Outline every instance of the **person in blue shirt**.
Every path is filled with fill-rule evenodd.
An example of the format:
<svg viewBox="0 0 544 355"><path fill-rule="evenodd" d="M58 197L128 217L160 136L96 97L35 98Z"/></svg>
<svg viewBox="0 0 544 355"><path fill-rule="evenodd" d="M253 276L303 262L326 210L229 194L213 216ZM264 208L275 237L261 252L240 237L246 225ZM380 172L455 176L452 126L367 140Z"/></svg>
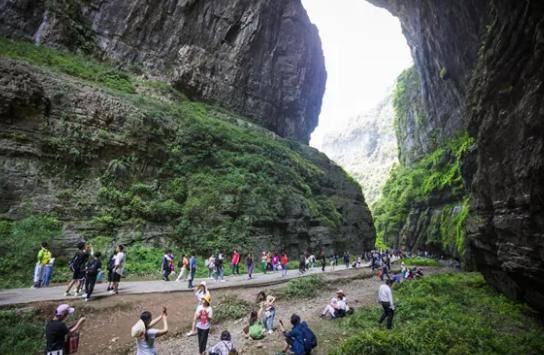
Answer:
<svg viewBox="0 0 544 355"><path fill-rule="evenodd" d="M317 347L317 341L314 333L311 331L306 322L301 322L300 317L296 314L292 314L290 321L293 327L292 327L291 331L287 332L284 327L283 322L279 320L280 328L284 335L287 343L284 352L290 349L295 355L310 355L313 348Z"/></svg>
<svg viewBox="0 0 544 355"><path fill-rule="evenodd" d="M193 281L195 276L197 263L196 261L196 257L192 254L189 261L189 267L190 275L188 281L188 288L193 288Z"/></svg>

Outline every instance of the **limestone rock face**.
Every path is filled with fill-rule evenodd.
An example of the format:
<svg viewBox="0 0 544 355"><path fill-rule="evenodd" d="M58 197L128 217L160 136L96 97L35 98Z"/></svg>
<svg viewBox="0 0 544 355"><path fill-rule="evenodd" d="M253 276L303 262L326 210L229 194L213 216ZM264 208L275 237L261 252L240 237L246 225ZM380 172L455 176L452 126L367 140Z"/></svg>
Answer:
<svg viewBox="0 0 544 355"><path fill-rule="evenodd" d="M240 233L246 233L252 245L243 245L244 250L267 248L286 251L294 258L307 249L357 253L373 248L375 234L372 219L359 186L323 154L306 145L283 139L271 132L222 110L208 112L199 120L212 122L202 127L197 119L183 120L183 116L154 115L146 107L156 101L141 104L136 95L119 94L74 77L41 69L1 56L0 61L0 218L14 220L24 217L26 213L54 213L62 224L62 234L53 241L58 254L63 255L80 240L90 240L105 235L117 242L163 246L179 240L195 250L210 248L202 243L239 225ZM277 191L265 166L274 162L285 167L286 181L280 185L287 192ZM225 175L220 159L209 159L210 154L234 155L240 158L231 175ZM127 194L136 188L147 191L127 198ZM239 142L224 141L230 132ZM259 140L250 141L252 134L258 134ZM183 170L176 164L185 159ZM190 201L188 196L203 196ZM245 172L248 164L252 174ZM266 150L271 146L278 150Z"/></svg>
<svg viewBox="0 0 544 355"><path fill-rule="evenodd" d="M391 94L388 94L384 100L373 109L352 118L341 130L329 132L323 139L319 149L326 153L329 157L347 170L362 186L365 198L368 204L372 205L377 199L393 165L398 162L397 144L393 124L394 117Z"/></svg>
<svg viewBox="0 0 544 355"><path fill-rule="evenodd" d="M544 73L543 65L544 5L541 1L518 1L498 0L476 1L422 1L369 0L374 4L385 7L400 19L420 76L425 109L438 141L461 130L467 129L476 142L477 147L462 163L465 184L472 196L467 234L471 261L490 283L510 297L523 299L540 311L544 311L544 283L541 276L544 270L544 113L542 109Z"/></svg>
<svg viewBox="0 0 544 355"><path fill-rule="evenodd" d="M172 82L189 97L219 104L251 118L260 124L284 137L292 138L307 143L311 132L317 124L326 77L320 39L316 28L311 23L299 0L245 0L223 1L185 0L153 2L141 0L101 0L61 2L0 0L0 33L11 38L24 38L48 45L95 52L99 49L104 57L115 61L128 68L143 68L146 73Z"/></svg>

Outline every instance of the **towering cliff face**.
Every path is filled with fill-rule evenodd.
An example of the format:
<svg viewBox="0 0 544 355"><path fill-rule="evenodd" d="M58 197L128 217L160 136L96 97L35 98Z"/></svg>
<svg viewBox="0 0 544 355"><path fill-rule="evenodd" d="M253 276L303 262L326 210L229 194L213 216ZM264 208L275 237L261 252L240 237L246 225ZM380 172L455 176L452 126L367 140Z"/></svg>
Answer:
<svg viewBox="0 0 544 355"><path fill-rule="evenodd" d="M544 79L542 64L543 60L544 6L542 2L529 0L516 2L504 0L446 2L442 1L419 1L369 0L375 4L385 7L401 20L403 30L411 47L421 82L425 110L429 117L429 124L441 143L449 136L468 128L470 134L475 140L475 144L461 160L464 182L472 197L467 225L468 257L493 285L509 296L524 299L539 310L544 310L544 283L540 276L544 270L544 201L543 197L544 165L544 130L541 104L544 97L542 86Z"/></svg>
<svg viewBox="0 0 544 355"><path fill-rule="evenodd" d="M348 173L356 179L363 188L365 199L370 206L377 200L383 186L393 166L397 161L397 144L393 124L394 119L392 99L392 95L388 94L385 99L372 110L356 116L349 120L344 127L336 131L332 131L323 137L323 141L318 148L325 153L333 160L346 169Z"/></svg>
<svg viewBox="0 0 544 355"><path fill-rule="evenodd" d="M18 220L30 214L53 214L62 223L62 234L56 235L53 243L57 256L83 238L97 245L108 243L139 243L158 246L175 244L188 250L204 253L241 246L246 251L268 248L287 251L292 257L309 248L357 252L370 249L374 241L373 223L359 186L323 154L305 145L284 139L225 110L188 101L168 100L166 93L176 94L170 88L120 73L104 82L101 78L112 68L95 67L75 57L34 48L30 45L15 45L3 40L0 44L0 54L18 57L28 50L25 56L47 64L42 69L0 56L0 225L0 233L4 239L5 220ZM83 69L96 71L87 81L77 74L65 75L84 65ZM123 85L111 86L113 80ZM50 63L62 63L58 66L50 67Z"/></svg>
<svg viewBox="0 0 544 355"><path fill-rule="evenodd" d="M262 125L282 136L308 143L310 134L317 124L326 77L320 41L317 30L311 23L299 0L245 0L223 1L181 0L152 3L142 0L44 1L20 1L0 0L0 33L7 37L31 39L39 43L96 53L101 51L103 57L111 59L128 68L143 68L148 74L170 81L189 97L219 104L251 118Z"/></svg>

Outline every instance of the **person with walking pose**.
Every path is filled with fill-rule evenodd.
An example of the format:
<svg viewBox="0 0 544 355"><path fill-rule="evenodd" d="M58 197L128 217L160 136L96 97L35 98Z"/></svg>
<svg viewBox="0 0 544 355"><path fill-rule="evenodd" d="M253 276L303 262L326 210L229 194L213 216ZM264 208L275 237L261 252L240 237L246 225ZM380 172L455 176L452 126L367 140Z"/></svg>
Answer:
<svg viewBox="0 0 544 355"><path fill-rule="evenodd" d="M240 256L236 249L234 249L232 257L232 274L240 274L239 270Z"/></svg>
<svg viewBox="0 0 544 355"><path fill-rule="evenodd" d="M247 256L246 260L246 264L248 275L248 279L252 279L253 277L254 262L252 254L251 253Z"/></svg>
<svg viewBox="0 0 544 355"><path fill-rule="evenodd" d="M188 288L192 289L193 287L193 282L195 277L197 264L196 259L196 257L192 254L189 260L189 271Z"/></svg>
<svg viewBox="0 0 544 355"><path fill-rule="evenodd" d="M117 253L114 261L113 278L112 276L113 283L112 290L109 292L113 294L118 294L118 290L120 281L124 271L125 262L126 260L126 256L124 252L124 246L120 244L117 248Z"/></svg>
<svg viewBox="0 0 544 355"><path fill-rule="evenodd" d="M38 288L42 286L43 282L46 265L50 262L52 255L48 248L48 242L41 242L41 248L37 255L37 262L35 266L34 273L34 280L33 288Z"/></svg>
<svg viewBox="0 0 544 355"><path fill-rule="evenodd" d="M96 252L89 262L86 264L85 271L85 293L84 297L86 302L90 300L92 293L94 289L98 274L101 270L102 265L100 260L101 256L101 252Z"/></svg>
<svg viewBox="0 0 544 355"><path fill-rule="evenodd" d="M281 258L280 260L282 272L282 277L288 276L287 275L288 267L288 263L289 261L286 253L284 253Z"/></svg>
<svg viewBox="0 0 544 355"><path fill-rule="evenodd" d="M68 285L67 289L65 292L65 296L70 296L70 291L73 286L77 283L76 289L75 296L79 296L80 289L84 286L85 271L84 271L85 265L89 257L89 251L90 247L84 242L79 242L77 245L77 250L74 256L69 263L69 267L72 272L72 279Z"/></svg>
<svg viewBox="0 0 544 355"><path fill-rule="evenodd" d="M387 329L392 329L394 312L395 306L394 307L393 297L392 293L391 286L394 282L392 280L388 279L385 284L382 284L379 289L378 295L378 299L381 304L383 308L383 313L379 320L380 325L387 317Z"/></svg>
<svg viewBox="0 0 544 355"><path fill-rule="evenodd" d="M176 280L177 281L186 280L188 276L189 270L189 259L184 255L182 255L181 264L181 268L178 276Z"/></svg>

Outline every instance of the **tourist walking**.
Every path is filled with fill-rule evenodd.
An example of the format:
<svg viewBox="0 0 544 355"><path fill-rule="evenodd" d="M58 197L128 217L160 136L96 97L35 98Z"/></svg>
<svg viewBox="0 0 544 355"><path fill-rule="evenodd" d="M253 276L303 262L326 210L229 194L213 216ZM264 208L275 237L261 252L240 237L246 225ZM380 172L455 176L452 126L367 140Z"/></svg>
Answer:
<svg viewBox="0 0 544 355"><path fill-rule="evenodd" d="M169 281L169 276L173 269L174 258L173 257L171 249L167 249L163 257L161 266L162 272L162 276L164 281Z"/></svg>
<svg viewBox="0 0 544 355"><path fill-rule="evenodd" d="M69 263L69 268L72 273L72 279L69 283L67 288L65 292L65 296L70 296L70 291L72 287L76 284L76 290L74 295L79 296L80 289L83 287L83 282L85 275L84 269L87 261L89 257L89 251L88 253L89 246L84 242L79 242L77 245L77 250L75 254Z"/></svg>
<svg viewBox="0 0 544 355"><path fill-rule="evenodd" d="M283 254L280 260L281 264L282 272L282 277L284 277L287 275L288 269L288 264L289 260L286 253L283 253Z"/></svg>
<svg viewBox="0 0 544 355"><path fill-rule="evenodd" d="M111 291L113 288L113 279L115 263L116 256L118 252L116 248L114 251L108 262L107 268L108 272L108 284L107 291Z"/></svg>
<svg viewBox="0 0 544 355"><path fill-rule="evenodd" d="M188 288L192 289L194 286L193 287L193 282L195 277L196 271L197 266L196 257L192 254L189 260L189 273L188 284Z"/></svg>
<svg viewBox="0 0 544 355"><path fill-rule="evenodd" d="M306 270L306 258L304 254L302 254L299 259L299 272L300 274L304 274Z"/></svg>
<svg viewBox="0 0 544 355"><path fill-rule="evenodd" d="M223 253L219 253L217 257L215 262L216 264L217 275L220 282L225 282L224 277L224 255Z"/></svg>
<svg viewBox="0 0 544 355"><path fill-rule="evenodd" d="M112 279L113 281L112 290L109 292L113 294L118 294L119 284L124 271L124 268L126 260L126 256L124 250L124 245L118 245L117 249L117 253L114 260L113 276Z"/></svg>
<svg viewBox="0 0 544 355"><path fill-rule="evenodd" d="M86 302L90 300L92 293L94 289L98 274L101 270L102 265L100 260L101 254L100 252L96 252L91 258L89 262L86 264L85 271L85 293L84 297Z"/></svg>
<svg viewBox="0 0 544 355"><path fill-rule="evenodd" d="M49 261L44 267L43 276L43 280L41 286L42 287L48 287L52 278L53 271L55 259L54 257L50 257Z"/></svg>
<svg viewBox="0 0 544 355"><path fill-rule="evenodd" d="M349 269L350 257L348 252L344 252L343 259L346 269Z"/></svg>
<svg viewBox="0 0 544 355"><path fill-rule="evenodd" d="M232 274L238 274L239 276L239 270L240 254L236 251L238 250L234 249L232 257L232 264L231 262L232 270Z"/></svg>
<svg viewBox="0 0 544 355"><path fill-rule="evenodd" d="M267 252L263 251L261 257L261 270L265 275L267 270L266 268L267 266L266 257L266 253Z"/></svg>
<svg viewBox="0 0 544 355"><path fill-rule="evenodd" d="M252 254L251 253L247 255L246 262L246 266L248 274L248 279L252 279L253 277L254 262Z"/></svg>
<svg viewBox="0 0 544 355"><path fill-rule="evenodd" d="M180 267L180 272L176 280L177 281L186 280L188 276L189 270L189 261L186 255L182 255Z"/></svg>
<svg viewBox="0 0 544 355"><path fill-rule="evenodd" d="M208 337L211 326L211 321L213 317L213 310L211 306L211 295L205 295L202 300L202 304L198 306L193 318L193 327L196 327L197 331L199 351L200 355L204 355L206 351Z"/></svg>
<svg viewBox="0 0 544 355"><path fill-rule="evenodd" d="M383 313L379 320L380 325L387 317L387 329L392 329L394 312L395 307L394 305L392 292L391 287L393 281L388 279L385 284L382 284L379 289L378 295L378 299L381 304L383 308Z"/></svg>
<svg viewBox="0 0 544 355"><path fill-rule="evenodd" d="M51 251L50 253L47 242L41 242L41 248L37 255L37 261L35 265L33 281L33 288L38 288L42 286L45 269L46 266L49 262L52 257Z"/></svg>
<svg viewBox="0 0 544 355"><path fill-rule="evenodd" d="M208 278L213 279L217 279L216 267L216 259L214 255L213 254L208 258L207 262L208 272Z"/></svg>
<svg viewBox="0 0 544 355"><path fill-rule="evenodd" d="M326 264L326 255L324 250L322 250L320 256L321 262L321 266L322 272L325 272Z"/></svg>
<svg viewBox="0 0 544 355"><path fill-rule="evenodd" d="M62 355L64 351L66 336L70 336L74 334L79 330L86 319L82 317L77 321L75 325L69 328L63 321L70 315L74 313L75 309L67 304L61 304L56 308L53 319L47 322L45 329L46 341L45 355Z"/></svg>
<svg viewBox="0 0 544 355"><path fill-rule="evenodd" d="M142 312L138 321L131 329L131 336L136 339L137 350L135 355L156 355L157 351L155 345L155 339L168 333L167 311L164 306L162 313L159 317L152 319L152 314L148 311ZM151 328L162 320L163 324L162 329Z"/></svg>

